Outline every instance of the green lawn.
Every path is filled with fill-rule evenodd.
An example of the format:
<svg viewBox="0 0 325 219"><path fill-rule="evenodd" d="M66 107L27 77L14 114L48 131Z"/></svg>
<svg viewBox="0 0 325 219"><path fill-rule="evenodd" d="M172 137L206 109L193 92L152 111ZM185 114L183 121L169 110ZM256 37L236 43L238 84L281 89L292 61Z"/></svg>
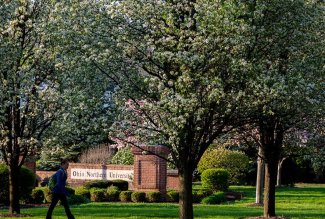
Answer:
<svg viewBox="0 0 325 219"><path fill-rule="evenodd" d="M176 219L178 216L178 205L165 203L153 204L146 203L142 204L124 203L92 203L88 204L71 207L76 219L105 219L103 218L116 219L128 218L137 219ZM282 215L287 216L293 219L325 219L325 185L308 185L300 184L293 188L283 188L277 189L277 200L276 209L277 215ZM254 203L254 198L255 191L253 187L248 187L239 186L230 188L233 190L244 192L245 196L243 200L232 203L228 203L221 205L202 205L200 204L194 205L194 210L195 218L206 219L237 219L244 218L248 216L257 216L262 215L263 208L259 207L248 207L248 204ZM41 219L45 218L47 208L38 208L22 209L22 213L32 215L31 219ZM53 219L62 219L66 218L62 207L58 207L54 210ZM0 213L5 213L5 210L1 210Z"/></svg>

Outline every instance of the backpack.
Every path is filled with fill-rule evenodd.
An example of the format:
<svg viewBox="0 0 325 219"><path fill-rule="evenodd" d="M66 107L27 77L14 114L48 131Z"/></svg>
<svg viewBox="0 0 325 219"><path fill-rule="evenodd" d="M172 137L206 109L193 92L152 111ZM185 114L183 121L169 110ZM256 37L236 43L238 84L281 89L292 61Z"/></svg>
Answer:
<svg viewBox="0 0 325 219"><path fill-rule="evenodd" d="M48 188L52 191L57 184L57 179L56 175L58 171L59 171L62 169L59 169L59 170L49 178L48 184ZM62 176L63 178L63 175Z"/></svg>

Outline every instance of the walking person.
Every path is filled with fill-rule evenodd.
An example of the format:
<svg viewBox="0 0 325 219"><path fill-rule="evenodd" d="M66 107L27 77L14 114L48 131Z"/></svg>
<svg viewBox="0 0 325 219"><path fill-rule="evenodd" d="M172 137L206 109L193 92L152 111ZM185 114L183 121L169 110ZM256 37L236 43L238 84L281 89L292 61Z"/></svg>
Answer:
<svg viewBox="0 0 325 219"><path fill-rule="evenodd" d="M67 172L66 172L69 166L69 162L66 160L62 160L61 163L60 169L53 175L56 179L56 184L52 190L52 200L49 208L47 214L46 219L50 219L52 218L52 214L55 207L59 200L60 200L62 205L64 206L66 214L68 218L69 219L75 219L71 212L68 204L67 197L68 193L65 188L66 184L67 176Z"/></svg>

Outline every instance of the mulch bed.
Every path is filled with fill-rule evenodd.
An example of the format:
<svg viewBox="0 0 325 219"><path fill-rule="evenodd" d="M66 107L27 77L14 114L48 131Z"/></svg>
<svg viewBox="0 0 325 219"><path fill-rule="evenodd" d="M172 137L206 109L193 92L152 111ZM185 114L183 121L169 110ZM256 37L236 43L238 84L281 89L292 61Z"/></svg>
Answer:
<svg viewBox="0 0 325 219"><path fill-rule="evenodd" d="M228 202L229 201L233 201L242 199L243 195L243 193L231 191L227 191L229 192L225 192L225 196Z"/></svg>

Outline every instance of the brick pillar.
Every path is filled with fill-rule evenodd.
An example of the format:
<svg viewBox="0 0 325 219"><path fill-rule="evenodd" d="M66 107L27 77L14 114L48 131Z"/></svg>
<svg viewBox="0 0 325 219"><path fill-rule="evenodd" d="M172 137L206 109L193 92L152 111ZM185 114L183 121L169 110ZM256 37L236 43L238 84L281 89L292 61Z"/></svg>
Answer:
<svg viewBox="0 0 325 219"><path fill-rule="evenodd" d="M167 158L169 151L168 147L162 146L141 146L141 148L135 147L131 148L134 155L134 177L133 182L134 190L139 191L159 191L163 193L167 192L166 191L167 177L167 161L162 158Z"/></svg>

